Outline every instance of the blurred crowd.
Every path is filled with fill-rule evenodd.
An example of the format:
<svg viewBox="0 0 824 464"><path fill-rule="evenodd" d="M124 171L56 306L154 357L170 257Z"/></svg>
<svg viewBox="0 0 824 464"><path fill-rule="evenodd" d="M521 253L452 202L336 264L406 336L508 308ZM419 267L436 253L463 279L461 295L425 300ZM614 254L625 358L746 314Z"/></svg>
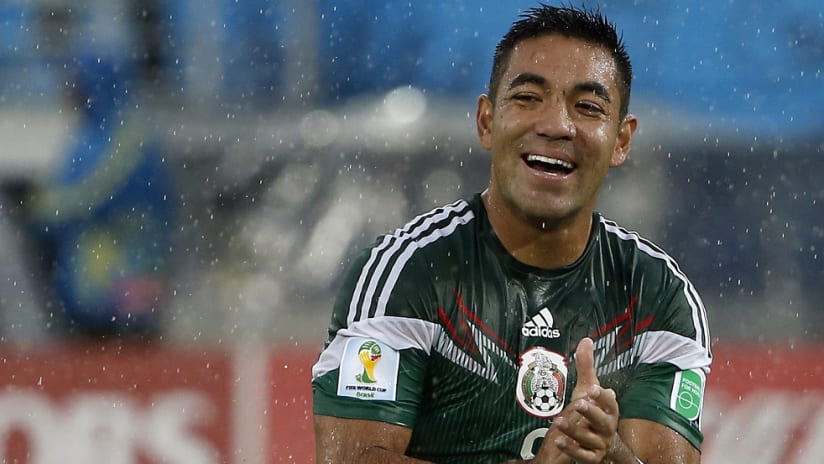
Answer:
<svg viewBox="0 0 824 464"><path fill-rule="evenodd" d="M111 1L9 0L0 5L0 301L0 342L24 343L79 337L120 337L187 342L295 342L322 339L339 274L355 251L411 215L482 189L488 163L473 137L474 98L485 89L496 39L519 12L534 2L452 1L391 2L267 0L115 0ZM823 187L816 176L824 170L824 141L815 109L824 103L824 7L812 0L783 2L779 12L759 3L638 1L602 7L626 34L636 73L631 109L642 121L630 164L611 174L600 204L603 213L637 229L672 252L704 297L717 337L800 340L824 337Z"/></svg>

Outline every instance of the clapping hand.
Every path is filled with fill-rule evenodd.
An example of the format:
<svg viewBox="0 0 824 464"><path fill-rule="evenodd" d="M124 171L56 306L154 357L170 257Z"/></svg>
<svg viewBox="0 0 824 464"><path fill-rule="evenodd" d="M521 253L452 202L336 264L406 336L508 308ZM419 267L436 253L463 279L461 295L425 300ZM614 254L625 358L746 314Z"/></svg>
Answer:
<svg viewBox="0 0 824 464"><path fill-rule="evenodd" d="M601 387L594 365L594 343L590 338L583 338L576 348L575 356L578 375L576 385L572 393L571 403L565 409L553 422L552 427L556 433L549 433L557 448L577 463L593 464L602 462L615 446L618 439L618 430L619 409L614 390Z"/></svg>

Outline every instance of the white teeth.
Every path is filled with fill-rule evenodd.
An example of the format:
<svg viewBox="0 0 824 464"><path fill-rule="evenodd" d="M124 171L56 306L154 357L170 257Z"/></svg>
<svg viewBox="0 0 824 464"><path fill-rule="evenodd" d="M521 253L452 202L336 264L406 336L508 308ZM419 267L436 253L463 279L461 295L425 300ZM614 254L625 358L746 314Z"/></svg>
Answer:
<svg viewBox="0 0 824 464"><path fill-rule="evenodd" d="M560 166L566 169L573 169L574 165L566 161L537 154L529 154L527 157L527 161L533 162L538 162Z"/></svg>

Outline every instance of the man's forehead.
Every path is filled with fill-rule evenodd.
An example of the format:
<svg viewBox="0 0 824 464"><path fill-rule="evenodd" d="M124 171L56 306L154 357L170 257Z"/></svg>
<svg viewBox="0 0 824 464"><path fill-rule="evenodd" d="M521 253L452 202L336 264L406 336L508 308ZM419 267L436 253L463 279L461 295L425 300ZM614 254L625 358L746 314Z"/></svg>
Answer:
<svg viewBox="0 0 824 464"><path fill-rule="evenodd" d="M566 79L602 82L606 86L617 86L617 68L614 58L605 48L577 39L556 35L551 35L532 38L521 41L514 46L504 76L504 85L507 86L521 74L528 73L542 76L549 82L555 81L562 77Z"/></svg>

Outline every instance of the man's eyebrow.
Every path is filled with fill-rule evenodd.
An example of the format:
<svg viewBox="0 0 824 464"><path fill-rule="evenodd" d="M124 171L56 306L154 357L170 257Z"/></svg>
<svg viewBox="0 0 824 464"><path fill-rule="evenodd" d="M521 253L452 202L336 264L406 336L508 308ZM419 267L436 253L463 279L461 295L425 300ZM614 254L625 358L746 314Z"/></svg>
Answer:
<svg viewBox="0 0 824 464"><path fill-rule="evenodd" d="M586 81L576 85L575 88L578 91L585 92L589 93L590 92L609 103L612 101L610 94L607 88L602 84L596 81Z"/></svg>
<svg viewBox="0 0 824 464"><path fill-rule="evenodd" d="M514 79L510 82L508 87L510 90L521 85L528 84L534 84L544 86L547 82L546 78L538 74L529 72L525 72L517 75Z"/></svg>
<svg viewBox="0 0 824 464"><path fill-rule="evenodd" d="M608 90L604 85L596 81L585 81L575 85L575 90L582 92L592 93L609 103L612 99ZM517 75L508 85L508 89L512 89L525 84L535 84L541 86L545 86L548 81L544 76L530 72L526 72Z"/></svg>

